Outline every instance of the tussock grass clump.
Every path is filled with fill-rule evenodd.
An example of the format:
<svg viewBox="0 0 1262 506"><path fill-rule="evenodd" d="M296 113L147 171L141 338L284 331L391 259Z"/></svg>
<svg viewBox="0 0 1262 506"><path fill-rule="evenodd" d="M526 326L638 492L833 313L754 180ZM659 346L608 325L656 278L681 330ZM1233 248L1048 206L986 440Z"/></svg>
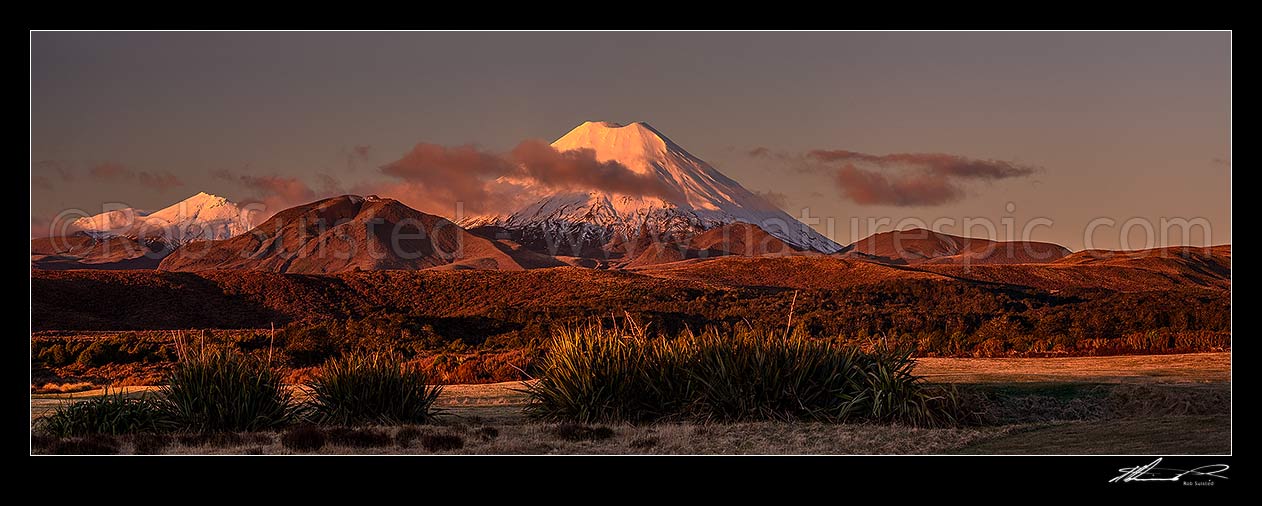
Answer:
<svg viewBox="0 0 1262 506"><path fill-rule="evenodd" d="M59 439L53 442L49 449L49 453L59 455L109 455L118 454L120 450L119 440L114 436L102 434L92 434L90 435Z"/></svg>
<svg viewBox="0 0 1262 506"><path fill-rule="evenodd" d="M611 428L602 426L590 426L573 423L563 423L553 428L551 432L559 438L568 441L592 441L608 439L614 436L614 432Z"/></svg>
<svg viewBox="0 0 1262 506"><path fill-rule="evenodd" d="M453 434L425 434L420 437L420 443L421 447L430 452L457 450L464 447L465 441L461 436Z"/></svg>
<svg viewBox="0 0 1262 506"><path fill-rule="evenodd" d="M42 419L40 427L44 432L56 437L82 436L96 434L117 435L145 431L158 431L166 426L167 418L152 400L144 396L136 398L130 397L119 391L111 392L107 391L102 396L80 401L69 400L57 408L54 413Z"/></svg>
<svg viewBox="0 0 1262 506"><path fill-rule="evenodd" d="M655 447L659 444L660 440L656 437L643 437L631 440L628 444L628 446L634 449L643 450Z"/></svg>
<svg viewBox="0 0 1262 506"><path fill-rule="evenodd" d="M39 433L32 433L30 442L32 451L35 452L45 451L49 449L57 439L47 435Z"/></svg>
<svg viewBox="0 0 1262 506"><path fill-rule="evenodd" d="M298 412L290 391L282 382L283 375L264 361L222 346L207 346L194 349L180 346L180 358L160 392L162 405L174 422L182 429L200 432L255 431L285 426L297 418Z"/></svg>
<svg viewBox="0 0 1262 506"><path fill-rule="evenodd" d="M499 435L499 430L494 427L484 426L473 431L473 435L484 441L488 441L496 439Z"/></svg>
<svg viewBox="0 0 1262 506"><path fill-rule="evenodd" d="M131 436L131 440L135 454L146 455L152 455L161 454L165 449L171 445L172 439L169 435L158 433L139 433Z"/></svg>
<svg viewBox="0 0 1262 506"><path fill-rule="evenodd" d="M439 385L427 385L429 378L422 370L404 363L398 355L353 353L336 358L326 363L311 385L312 393L312 415L317 422L336 425L426 423L431 421L435 413L433 405L442 389Z"/></svg>
<svg viewBox="0 0 1262 506"><path fill-rule="evenodd" d="M358 448L371 448L389 446L392 441L391 436L382 430L367 428L357 429L345 427L329 428L326 433L331 444L339 446Z"/></svg>
<svg viewBox="0 0 1262 506"><path fill-rule="evenodd" d="M1109 389L1107 396L1103 400L1103 408L1106 417L1111 418L1230 414L1231 400L1229 389L1176 388L1147 385L1117 385Z"/></svg>
<svg viewBox="0 0 1262 506"><path fill-rule="evenodd" d="M189 433L179 435L175 439L181 444L188 448L201 447L222 448L239 447L243 444L255 443L264 444L271 444L271 437L262 437L262 434L239 433Z"/></svg>
<svg viewBox="0 0 1262 506"><path fill-rule="evenodd" d="M422 432L421 430L415 427L408 426L399 429L395 435L395 444L399 447L404 448L408 447L417 439L421 436Z"/></svg>
<svg viewBox="0 0 1262 506"><path fill-rule="evenodd" d="M560 331L555 335L541 364L538 382L528 388L533 401L528 410L539 419L588 423L604 421L648 421L666 419L688 419L698 421L778 420L812 420L842 422L896 422L917 425L932 425L953 422L952 396L946 391L929 389L911 370L914 363L909 350L885 349L866 351L831 340L748 331L723 336L713 330L698 334L687 332L675 338L628 337L593 325Z"/></svg>
<svg viewBox="0 0 1262 506"><path fill-rule="evenodd" d="M324 447L327 441L325 433L319 428L314 426L307 425L288 429L281 436L280 441L283 447L292 451L305 452L317 451Z"/></svg>

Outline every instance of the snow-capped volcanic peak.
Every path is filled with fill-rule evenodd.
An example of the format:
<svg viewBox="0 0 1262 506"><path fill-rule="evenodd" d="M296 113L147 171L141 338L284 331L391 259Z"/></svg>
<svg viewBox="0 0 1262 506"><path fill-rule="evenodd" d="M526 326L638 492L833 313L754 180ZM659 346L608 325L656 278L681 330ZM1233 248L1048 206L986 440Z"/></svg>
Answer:
<svg viewBox="0 0 1262 506"><path fill-rule="evenodd" d="M515 192L531 204L509 215L478 216L460 221L465 227L488 225L520 230L562 234L566 237L595 234L632 236L646 227L652 234L696 233L727 223L742 222L755 224L782 240L797 247L829 253L841 250L841 246L808 227L685 150L647 123L639 122L623 125L617 123L588 121L551 143L559 151L591 149L599 161L616 161L638 174L655 176L680 197L667 199L654 196L626 195L599 191L583 192L555 192L528 181L500 178L498 190Z"/></svg>
<svg viewBox="0 0 1262 506"><path fill-rule="evenodd" d="M148 215L147 211L139 210L132 208L124 208L122 209L112 210L92 216L75 219L73 223L74 229L97 233L106 233L128 229L134 225L140 219Z"/></svg>
<svg viewBox="0 0 1262 506"><path fill-rule="evenodd" d="M196 240L215 240L226 239L250 230L249 218L240 206L222 197L200 192L195 195L175 204L154 212L125 208L75 220L72 226L82 231L105 236L123 236L135 238L157 238L175 246Z"/></svg>

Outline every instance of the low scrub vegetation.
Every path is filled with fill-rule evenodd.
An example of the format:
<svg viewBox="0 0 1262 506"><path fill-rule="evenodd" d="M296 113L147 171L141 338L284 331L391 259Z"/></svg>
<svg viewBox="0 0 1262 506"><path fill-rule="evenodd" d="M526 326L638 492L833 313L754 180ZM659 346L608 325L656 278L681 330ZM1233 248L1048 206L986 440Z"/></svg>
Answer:
<svg viewBox="0 0 1262 506"><path fill-rule="evenodd" d="M699 421L793 420L898 422L917 425L933 425L953 422L954 397L947 392L933 391L910 372L913 362L907 350L862 350L830 340L749 331L730 334L708 331L698 334L687 332L673 338L650 338L639 328L633 337L592 325L559 332L552 342L539 370L538 382L528 388L534 401L528 408L535 418L574 422L625 421L640 422L665 419L687 419Z"/></svg>
<svg viewBox="0 0 1262 506"><path fill-rule="evenodd" d="M1184 287L1138 292L1121 292L1100 288L1068 288L1058 291L981 283L899 280L854 286L794 290L785 288L702 286L614 272L468 272L455 276L424 272L369 272L335 276L288 276L271 273L221 272L203 275L214 281L184 286L179 292L135 288L167 286L157 278L197 279L199 275L176 273L130 274L82 271L39 271L37 278L48 301L33 308L33 327L37 330L163 329L209 327L237 329L216 331L242 351L266 353L274 345L276 361L295 368L316 367L339 355L361 351L393 352L409 360L433 360L436 374L453 382L518 380L532 357L496 356L511 351L534 350L551 338L554 329L581 324L626 308L637 318L655 320L655 329L672 336L689 329L748 325L770 332L780 328L797 291L794 324L813 336L845 336L858 344L877 336L915 347L917 356L1020 356L1167 353L1221 350L1230 347L1231 299L1229 291ZM143 330L87 340L65 335L38 336L32 343L33 364L76 375L104 364L169 364L177 355L165 335L155 339ZM136 306L163 310L118 312L99 302L119 296L141 297ZM200 302L173 310L168 302L177 296ZM263 330L276 323L275 339Z"/></svg>
<svg viewBox="0 0 1262 506"><path fill-rule="evenodd" d="M305 452L309 452L319 450L324 447L327 442L327 437L321 429L315 426L307 425L303 425L286 430L280 437L280 441L283 447L292 451Z"/></svg>
<svg viewBox="0 0 1262 506"><path fill-rule="evenodd" d="M388 446L393 442L392 437L383 430L370 428L333 427L326 431L329 443L333 445L355 448L372 448Z"/></svg>
<svg viewBox="0 0 1262 506"><path fill-rule="evenodd" d="M48 448L48 452L55 455L111 455L120 453L121 445L117 437L104 434L93 434L89 435L59 439L52 442Z"/></svg>
<svg viewBox="0 0 1262 506"><path fill-rule="evenodd" d="M254 431L284 426L294 421L300 414L289 388L282 383L282 374L265 361L221 346L202 346L194 347L181 344L180 359L160 392L159 399L160 407L168 413L174 423L182 429L199 432Z"/></svg>
<svg viewBox="0 0 1262 506"><path fill-rule="evenodd" d="M462 449L465 444L464 438L458 435L452 434L423 434L419 439L421 447L430 452L448 451Z"/></svg>
<svg viewBox="0 0 1262 506"><path fill-rule="evenodd" d="M279 429L301 422L337 426L318 435L333 444L361 447L389 444L390 436L371 429L357 429L350 426L432 422L437 412L433 405L443 387L430 384L429 376L414 364L406 364L398 355L357 353L338 357L319 370L312 383L310 401L299 402L293 397L291 385L283 383L284 372L257 354L249 354L229 346L200 342L192 346L177 338L174 346L180 358L157 393L135 396L116 391L82 401L68 400L52 413L35 424L39 436L60 439L83 436L135 434L143 451L160 448L152 443L170 444L169 432L176 433L174 440L185 446L238 444L242 433ZM324 443L315 444L311 430L296 428L284 435L286 447L297 450L319 449ZM270 444L270 438L258 444Z"/></svg>
<svg viewBox="0 0 1262 506"><path fill-rule="evenodd" d="M356 353L336 358L324 365L311 384L311 399L312 416L317 422L336 425L427 423L434 417L434 404L443 387L431 385L428 376L418 368L404 363L399 356L392 354L374 354Z"/></svg>
<svg viewBox="0 0 1262 506"><path fill-rule="evenodd" d="M100 396L80 401L68 400L53 413L41 419L40 426L47 434L58 437L85 436L98 434L115 435L164 430L170 426L169 417L148 397L131 397L119 391L107 392Z"/></svg>

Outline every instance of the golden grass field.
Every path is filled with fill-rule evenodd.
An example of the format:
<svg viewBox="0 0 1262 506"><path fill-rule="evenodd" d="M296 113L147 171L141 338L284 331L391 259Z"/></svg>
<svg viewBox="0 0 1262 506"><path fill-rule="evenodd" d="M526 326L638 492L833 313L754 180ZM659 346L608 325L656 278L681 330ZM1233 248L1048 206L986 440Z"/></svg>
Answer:
<svg viewBox="0 0 1262 506"><path fill-rule="evenodd" d="M1133 355L1086 357L1042 358L919 358L915 372L930 381L949 383L1017 383L1040 382L1137 383L1192 383L1229 382L1231 378L1230 352L1166 355Z"/></svg>
<svg viewBox="0 0 1262 506"><path fill-rule="evenodd" d="M462 454L1050 454L1222 454L1231 452L1230 383L1230 353L1201 353L1181 355L988 359L927 358L919 361L916 371L931 381L1024 395L1011 409L1031 409L1058 403L1074 408L1076 403L1104 414L1079 420L1036 420L989 426L954 428L918 428L882 425L773 422L712 424L664 423L645 425L610 425L613 434L605 439L573 441L555 434L556 425L528 420L523 409L528 401L523 382L446 386L438 404L445 412L442 423L420 428L423 433L452 434L465 440L464 448L439 452ZM171 444L166 453L221 454L288 454L276 434L263 433L244 442ZM70 399L101 395L102 389L66 394L32 394L31 422ZM419 447L390 445L365 448L331 445L317 452L327 454L394 454L431 453ZM157 387L125 387L127 392L140 396ZM402 428L381 426L379 430L392 435ZM493 428L497 436L487 437L485 427Z"/></svg>

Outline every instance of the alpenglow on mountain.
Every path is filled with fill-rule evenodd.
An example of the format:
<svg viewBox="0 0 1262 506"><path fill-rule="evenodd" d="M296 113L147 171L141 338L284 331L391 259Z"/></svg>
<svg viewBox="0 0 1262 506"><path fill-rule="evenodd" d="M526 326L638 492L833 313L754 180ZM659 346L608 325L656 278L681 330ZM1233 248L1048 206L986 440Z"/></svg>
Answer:
<svg viewBox="0 0 1262 506"><path fill-rule="evenodd" d="M71 223L72 228L100 237L120 237L158 239L175 247L196 240L215 240L226 239L246 232L251 228L248 213L238 205L222 197L200 192L194 196L160 210L151 212L129 208L114 210L88 217L80 218Z"/></svg>
<svg viewBox="0 0 1262 506"><path fill-rule="evenodd" d="M639 174L653 175L674 191L678 198L620 194L601 191L556 191L528 181L504 177L496 181L507 190L521 193L530 204L510 214L474 216L459 221L466 228L486 226L503 228L516 233L523 242L556 247L560 241L559 254L579 254L578 249L601 244L619 237L624 238L647 234L659 237L696 234L722 225L741 222L756 225L794 247L826 253L841 251L842 247L691 154L646 123L638 122L625 125L607 122L585 122L550 145L559 151L592 149L598 161L616 161Z"/></svg>

